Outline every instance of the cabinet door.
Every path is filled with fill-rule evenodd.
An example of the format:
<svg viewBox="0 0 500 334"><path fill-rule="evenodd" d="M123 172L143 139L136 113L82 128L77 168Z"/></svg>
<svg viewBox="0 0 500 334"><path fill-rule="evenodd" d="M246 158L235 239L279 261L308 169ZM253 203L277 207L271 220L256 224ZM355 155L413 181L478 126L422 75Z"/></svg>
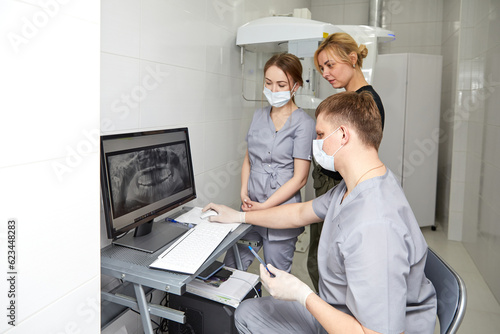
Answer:
<svg viewBox="0 0 500 334"><path fill-rule="evenodd" d="M407 75L407 54L391 54L389 55L379 55L377 61L373 87L381 97L385 112L385 123L382 141L379 150L379 155L382 161L395 175L401 183L403 174L403 148L405 128L406 93Z"/></svg>
<svg viewBox="0 0 500 334"><path fill-rule="evenodd" d="M408 54L408 76L406 104L405 134L403 168L403 188L420 226L435 225L435 211L439 132L440 105L441 93L441 56L418 54Z"/></svg>

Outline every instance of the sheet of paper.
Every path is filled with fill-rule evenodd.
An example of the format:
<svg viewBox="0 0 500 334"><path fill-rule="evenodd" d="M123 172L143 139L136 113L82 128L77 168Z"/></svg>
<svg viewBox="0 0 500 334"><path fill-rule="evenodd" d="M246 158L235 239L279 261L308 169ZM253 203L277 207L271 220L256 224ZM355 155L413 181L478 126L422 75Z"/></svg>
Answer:
<svg viewBox="0 0 500 334"><path fill-rule="evenodd" d="M210 222L206 219L201 219L200 217L202 213L202 208L200 207L194 207L193 209L183 214L176 218L177 221L186 223L201 224L215 224L211 222ZM231 224L224 224L226 225L230 225L231 227L231 231L233 231L241 224L239 223L233 223Z"/></svg>

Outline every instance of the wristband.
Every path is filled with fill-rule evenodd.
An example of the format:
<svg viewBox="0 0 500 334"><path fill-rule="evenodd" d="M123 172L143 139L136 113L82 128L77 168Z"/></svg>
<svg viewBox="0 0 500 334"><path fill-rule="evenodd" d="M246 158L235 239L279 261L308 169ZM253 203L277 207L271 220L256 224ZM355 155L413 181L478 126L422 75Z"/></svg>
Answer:
<svg viewBox="0 0 500 334"><path fill-rule="evenodd" d="M239 222L242 223L246 223L245 218L245 214L247 213L243 212L240 212L239 217Z"/></svg>

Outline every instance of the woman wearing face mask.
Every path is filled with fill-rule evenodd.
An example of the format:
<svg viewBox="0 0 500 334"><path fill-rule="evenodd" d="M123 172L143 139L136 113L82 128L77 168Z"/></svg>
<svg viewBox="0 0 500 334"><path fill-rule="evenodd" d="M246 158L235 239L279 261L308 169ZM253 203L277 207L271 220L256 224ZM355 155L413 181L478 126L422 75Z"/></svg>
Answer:
<svg viewBox="0 0 500 334"><path fill-rule="evenodd" d="M322 75L335 89L339 89L343 88L347 91L354 91L358 93L365 91L369 92L372 96L376 104L381 117L382 129L384 126L385 112L381 99L372 86L368 84L361 70L364 58L368 55L368 50L365 45L358 45L354 39L348 34L344 33L335 33L327 37L320 45L316 51L314 56L314 60L316 68ZM339 173L333 172L321 167L319 164L314 164L312 175L314 182L315 193L317 197L325 193L343 180ZM312 281L317 291L319 277L317 263L317 252L319 239L323 223L318 223L310 225L310 242L307 266Z"/></svg>
<svg viewBox="0 0 500 334"><path fill-rule="evenodd" d="M287 203L301 202L300 189L306 184L312 156L311 142L315 137L315 121L294 103L294 96L302 83L302 66L299 59L294 55L286 53L275 55L268 60L264 68L264 93L270 105L256 111L247 135L247 150L242 167L241 186L242 210L246 212L264 209ZM290 273L297 237L303 232L303 228L278 230L255 226L243 239L257 242L264 247L265 262ZM238 245L244 271L253 262L254 257L246 245ZM235 267L234 252L228 252L224 264Z"/></svg>

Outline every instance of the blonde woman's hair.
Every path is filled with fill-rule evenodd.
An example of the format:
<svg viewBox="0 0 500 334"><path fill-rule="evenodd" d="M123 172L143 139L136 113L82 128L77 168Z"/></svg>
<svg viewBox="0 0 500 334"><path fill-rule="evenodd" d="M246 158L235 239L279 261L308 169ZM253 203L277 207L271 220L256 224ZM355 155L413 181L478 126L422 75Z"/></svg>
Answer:
<svg viewBox="0 0 500 334"><path fill-rule="evenodd" d="M324 51L330 55L334 55L342 61L346 63L352 64L351 60L348 56L354 51L357 55L357 64L360 68L362 67L363 59L367 57L368 53L368 50L365 45L361 44L359 46L353 38L349 34L345 33L335 33L328 36L320 45L316 51L314 55L314 62L317 70L322 73L319 65L318 58L319 54Z"/></svg>

